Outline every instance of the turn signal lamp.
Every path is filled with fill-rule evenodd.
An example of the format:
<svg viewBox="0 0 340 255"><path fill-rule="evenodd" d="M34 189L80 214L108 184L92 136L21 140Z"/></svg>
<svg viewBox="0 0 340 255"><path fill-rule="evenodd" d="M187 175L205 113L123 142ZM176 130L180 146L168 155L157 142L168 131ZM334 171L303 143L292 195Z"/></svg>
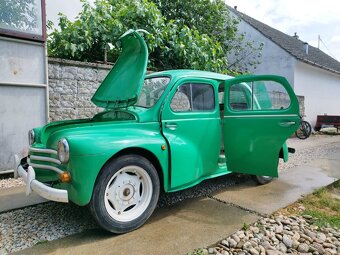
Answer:
<svg viewBox="0 0 340 255"><path fill-rule="evenodd" d="M71 180L71 176L69 172L64 172L60 174L60 176L61 182L66 183L70 182Z"/></svg>

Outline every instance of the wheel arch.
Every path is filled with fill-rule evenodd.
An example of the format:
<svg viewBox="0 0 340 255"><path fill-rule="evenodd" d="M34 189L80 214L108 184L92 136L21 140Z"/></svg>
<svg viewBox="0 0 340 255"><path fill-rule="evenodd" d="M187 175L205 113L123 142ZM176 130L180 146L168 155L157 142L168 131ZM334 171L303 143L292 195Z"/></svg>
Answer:
<svg viewBox="0 0 340 255"><path fill-rule="evenodd" d="M109 163L111 161L122 156L126 155L133 154L141 156L145 158L151 162L155 168L158 174L160 183L161 191L165 191L165 183L163 169L160 163L160 162L153 152L150 151L144 148L138 147L131 147L120 150L109 158L105 163L101 169L98 174L95 183L97 179L105 165Z"/></svg>
<svg viewBox="0 0 340 255"><path fill-rule="evenodd" d="M152 214L157 205L162 181L162 174L157 165L157 159L153 158L153 153L142 148L126 148L116 153L106 161L98 173L92 193L91 199L88 205L91 213L99 225L106 230L118 234L126 233L136 229L143 225ZM145 194L144 190L149 190L148 195L143 195L139 192L140 198L135 198L133 192L129 200L133 197L132 203L127 205L127 207L119 209L119 204L125 203L122 198L118 198L124 189L119 189L121 186L117 186L113 188L111 195L109 195L110 191L108 189L114 181L111 181L118 176L116 175L126 167L131 167L136 170L127 169L127 171L133 171L137 174L138 170L140 179L149 180L147 186L142 186L143 194ZM128 180L125 184L130 185L135 192L137 190L131 186L134 185L141 193L140 185L133 180L130 181L129 177L124 176L123 179ZM135 169L134 166L142 167L144 174L149 175L149 178L142 178L140 170ZM129 214L129 209L137 207L137 217L133 212ZM121 218L116 215L124 214L126 209L125 218ZM119 183L114 185L124 185L124 181ZM156 168L154 169L150 166L150 162ZM150 187L152 181L155 186ZM113 201L117 201L118 208ZM158 174L159 181L156 179ZM128 196L130 193L123 196ZM111 196L111 199L106 197ZM141 206L138 205L141 201ZM127 187L123 186L125 190Z"/></svg>
<svg viewBox="0 0 340 255"><path fill-rule="evenodd" d="M286 143L286 141L282 146L279 153L279 158L281 158L285 161L283 162L287 162L289 157L288 151L288 147Z"/></svg>

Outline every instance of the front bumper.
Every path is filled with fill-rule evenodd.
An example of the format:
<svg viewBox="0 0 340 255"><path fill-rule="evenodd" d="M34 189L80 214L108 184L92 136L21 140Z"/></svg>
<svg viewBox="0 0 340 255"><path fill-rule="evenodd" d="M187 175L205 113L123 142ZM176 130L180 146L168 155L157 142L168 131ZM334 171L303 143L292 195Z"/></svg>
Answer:
<svg viewBox="0 0 340 255"><path fill-rule="evenodd" d="M15 165L14 166L14 176L17 177L19 176L23 178L23 179L26 184L26 195L28 195L33 191L40 195L40 196L45 198L49 200L60 202L65 202L65 203L69 202L68 198L68 194L67 190L63 190L50 187L43 183L36 180L35 177L35 172L32 166L28 166L28 170L25 170L21 164L21 161L17 155L15 155L14 158Z"/></svg>

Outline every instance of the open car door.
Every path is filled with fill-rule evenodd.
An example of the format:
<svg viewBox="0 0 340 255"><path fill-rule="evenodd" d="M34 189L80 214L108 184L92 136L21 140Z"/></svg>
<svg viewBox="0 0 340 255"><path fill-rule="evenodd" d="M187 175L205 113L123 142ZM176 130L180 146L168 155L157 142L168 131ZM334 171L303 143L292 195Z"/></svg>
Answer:
<svg viewBox="0 0 340 255"><path fill-rule="evenodd" d="M224 143L224 147L228 170L235 172L258 175L277 177L278 173L277 169L280 150L285 141L296 131L299 125L299 106L297 98L294 92L288 82L284 77L269 75L250 75L229 79L224 82L224 114L223 119Z"/></svg>

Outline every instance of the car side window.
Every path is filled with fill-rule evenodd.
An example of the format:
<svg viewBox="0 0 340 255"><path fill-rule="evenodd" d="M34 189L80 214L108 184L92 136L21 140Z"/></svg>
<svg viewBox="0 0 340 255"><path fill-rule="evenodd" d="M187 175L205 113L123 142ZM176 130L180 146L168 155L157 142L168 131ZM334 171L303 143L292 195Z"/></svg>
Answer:
<svg viewBox="0 0 340 255"><path fill-rule="evenodd" d="M272 81L258 81L253 83L253 91L254 105L253 109L258 110L278 110L287 109L290 105L291 101L289 95L287 91L282 84Z"/></svg>
<svg viewBox="0 0 340 255"><path fill-rule="evenodd" d="M245 83L241 83L239 84L235 84L230 87L229 98L229 105L232 110L251 110L252 108L252 93L251 86Z"/></svg>
<svg viewBox="0 0 340 255"><path fill-rule="evenodd" d="M209 84L199 83L185 83L177 88L177 90L171 101L170 108L175 112L191 112L212 111L215 109L215 99L214 90L213 86Z"/></svg>
<svg viewBox="0 0 340 255"><path fill-rule="evenodd" d="M280 110L287 109L290 105L291 101L288 93L282 84L272 81L254 81L256 82L243 83L235 84L230 87L229 94L229 105L231 109L236 111L253 110Z"/></svg>

